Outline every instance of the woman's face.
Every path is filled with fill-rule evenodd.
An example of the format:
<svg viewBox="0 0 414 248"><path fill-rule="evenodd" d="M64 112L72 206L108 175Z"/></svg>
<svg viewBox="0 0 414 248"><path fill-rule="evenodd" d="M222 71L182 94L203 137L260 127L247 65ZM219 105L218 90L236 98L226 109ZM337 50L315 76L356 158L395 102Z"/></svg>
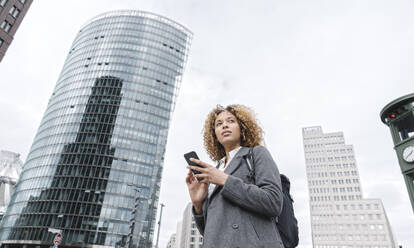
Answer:
<svg viewBox="0 0 414 248"><path fill-rule="evenodd" d="M226 150L230 150L236 148L240 146L241 136L240 126L239 125L237 119L234 115L227 111L224 111L219 114L215 120L215 133L217 138L219 142Z"/></svg>

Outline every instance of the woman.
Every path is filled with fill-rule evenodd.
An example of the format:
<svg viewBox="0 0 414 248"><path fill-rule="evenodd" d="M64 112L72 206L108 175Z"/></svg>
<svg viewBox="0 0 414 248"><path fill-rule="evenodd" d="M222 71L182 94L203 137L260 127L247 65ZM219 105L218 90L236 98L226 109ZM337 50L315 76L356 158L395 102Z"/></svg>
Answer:
<svg viewBox="0 0 414 248"><path fill-rule="evenodd" d="M186 181L193 206L193 214L198 229L204 238L203 248L221 248L234 247L245 248L249 247L278 248L283 248L280 236L274 221L272 218L280 214L282 205L282 195L280 177L277 167L270 154L265 147L261 146L263 132L250 109L242 105L230 105L225 108L218 106L210 112L204 126L204 146L211 159L218 162L217 168L197 159L190 159L202 167L188 166L189 170ZM250 171L245 157L252 148L255 169L254 184L248 175ZM199 170L201 174L193 174L190 170ZM204 178L198 182L197 178Z"/></svg>

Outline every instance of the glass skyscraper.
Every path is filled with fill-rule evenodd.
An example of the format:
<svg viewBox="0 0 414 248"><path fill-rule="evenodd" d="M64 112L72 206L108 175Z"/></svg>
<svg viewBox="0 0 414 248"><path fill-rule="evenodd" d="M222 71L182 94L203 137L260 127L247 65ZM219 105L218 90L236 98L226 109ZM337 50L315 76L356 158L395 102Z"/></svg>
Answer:
<svg viewBox="0 0 414 248"><path fill-rule="evenodd" d="M105 13L92 19L81 28L71 47L24 166L0 228L2 247L49 247L55 234L49 231L61 230L63 237L62 247L124 247L128 244L134 247L151 247L155 223L166 142L170 119L178 92L192 34L187 28L165 17L142 11L123 10Z"/></svg>

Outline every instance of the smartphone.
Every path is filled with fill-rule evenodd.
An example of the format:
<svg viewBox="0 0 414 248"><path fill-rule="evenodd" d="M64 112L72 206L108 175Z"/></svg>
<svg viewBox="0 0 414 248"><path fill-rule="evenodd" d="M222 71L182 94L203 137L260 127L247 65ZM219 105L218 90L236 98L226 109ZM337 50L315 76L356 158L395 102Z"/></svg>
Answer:
<svg viewBox="0 0 414 248"><path fill-rule="evenodd" d="M192 166L196 166L201 167L200 165L196 164L196 163L191 161L190 158L192 158L199 159L195 151L190 151L192 152L189 152L185 154L184 153L184 157L188 164ZM196 170L192 170L193 174L200 174L201 172ZM204 179L205 178L197 178L198 181L200 181Z"/></svg>

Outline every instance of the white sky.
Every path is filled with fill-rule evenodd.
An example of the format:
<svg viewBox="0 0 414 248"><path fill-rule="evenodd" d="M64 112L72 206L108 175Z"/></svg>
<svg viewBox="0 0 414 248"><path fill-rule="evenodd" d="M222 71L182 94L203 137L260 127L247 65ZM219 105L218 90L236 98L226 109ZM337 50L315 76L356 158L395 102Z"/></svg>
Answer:
<svg viewBox="0 0 414 248"><path fill-rule="evenodd" d="M90 0L86 1L38 0L33 3L17 33L14 41L0 64L1 85L0 98L0 149L21 153L25 159L72 42L80 27L90 18L104 12L117 9L137 9L157 13L177 21L193 31L194 37L188 62L170 129L164 169L160 202L165 203L159 247L165 247L169 237L173 233L189 199L184 180L186 173L183 154L194 149L202 159L209 161L202 147L201 130L207 112L217 104L242 103L255 109L266 133L266 142L281 171L289 176L292 182L292 194L295 200L295 209L300 225L300 247L311 247L310 221L304 157L301 133L301 127L321 125L325 132L344 131L347 144L354 145L365 197L382 199L397 240L404 247L414 244L413 215L388 128L380 121L379 112L388 103L398 97L413 92L414 71L412 59L414 55L414 2L399 0L392 1L378 0L323 0L305 1L259 0L197 1L193 0L131 1Z"/></svg>

